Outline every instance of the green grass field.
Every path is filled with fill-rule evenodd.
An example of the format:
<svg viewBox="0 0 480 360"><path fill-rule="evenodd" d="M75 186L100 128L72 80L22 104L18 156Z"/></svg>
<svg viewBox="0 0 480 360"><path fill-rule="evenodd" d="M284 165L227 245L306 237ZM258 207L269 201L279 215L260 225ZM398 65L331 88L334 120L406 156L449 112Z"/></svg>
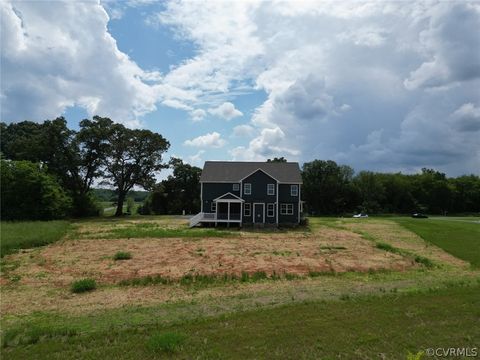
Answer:
<svg viewBox="0 0 480 360"><path fill-rule="evenodd" d="M103 312L101 316L85 316L66 318L39 319L9 330L3 335L3 358L27 359L33 356L38 359L73 359L77 358L132 359L174 358L223 359L277 358L288 359L316 359L321 358L370 359L382 354L389 359L406 359L407 352L416 353L425 349L449 346L464 347L478 346L480 313L480 285L470 287L455 286L450 288L405 294L389 294L382 296L347 297L339 301L302 303L271 308L178 322L173 324L162 323L161 319L150 318L131 326L127 324L144 310L132 308L119 311ZM148 344L152 337L172 333L181 335L182 339L172 353L167 349L156 352ZM110 324L125 324L113 328ZM149 309L153 316L156 309Z"/></svg>
<svg viewBox="0 0 480 360"><path fill-rule="evenodd" d="M394 217L386 219L311 218L310 229L274 231L248 231L188 228L185 219L172 216L86 219L69 224L63 221L43 222L2 223L2 252L48 244L61 238L68 232L66 239L45 249L37 248L30 253L7 256L1 261L10 269L2 275L1 353L2 359L156 359L160 358L199 359L249 359L253 358L300 359L369 359L373 358L406 359L408 353L416 354L428 348L457 347L479 347L480 331L480 272L478 268L480 224L457 220L415 219ZM262 241L295 242L300 250L306 243L302 238L315 240L326 259L334 259L361 240L380 254L378 259L403 257L412 259L425 256L435 266L418 266L404 270L355 272L275 279L263 276L256 281L216 281L212 274L201 275L199 282L171 281L143 281L140 273L129 283L105 282L98 271L120 271L139 263L147 254L140 251L142 246L158 243L158 248L147 248L150 253L162 252L171 240L197 244L207 238L219 246L224 242L245 240L253 236ZM57 265L67 269L75 268L79 255L90 254L86 263L81 263L81 278L92 278L97 285L82 293L72 293L72 282L61 283L61 273L50 273ZM186 251L178 256L194 266L211 260L212 254L204 245L189 258ZM275 262L299 255L294 252L282 252L282 244L269 255ZM242 256L243 248L231 248L219 256L231 259ZM114 261L116 251L132 251L128 260ZM456 263L442 249L475 265L469 268L462 262ZM151 269L158 255L150 261L144 261L142 269ZM320 246L321 236L329 235L328 246ZM101 251L110 244L118 244L108 251L108 259ZM81 253L72 253L75 244L81 247ZM101 264L92 270L86 269L93 264Z"/></svg>
<svg viewBox="0 0 480 360"><path fill-rule="evenodd" d="M1 240L1 245L0 249L2 257L18 250L19 249L23 249L41 246L57 241L65 235L70 225L68 221L49 221L47 222L35 221L29 222L1 222L0 227Z"/></svg>
<svg viewBox="0 0 480 360"><path fill-rule="evenodd" d="M423 219L401 218L395 218L395 221L410 230L414 232L425 240L441 248L455 256L469 262L475 267L480 267L480 223L471 222L463 218L447 220L445 219Z"/></svg>

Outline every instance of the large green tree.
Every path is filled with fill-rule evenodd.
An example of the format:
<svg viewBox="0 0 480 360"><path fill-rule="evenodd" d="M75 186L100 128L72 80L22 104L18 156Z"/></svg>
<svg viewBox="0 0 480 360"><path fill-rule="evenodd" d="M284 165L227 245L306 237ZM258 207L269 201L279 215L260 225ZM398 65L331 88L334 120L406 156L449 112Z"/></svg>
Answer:
<svg viewBox="0 0 480 360"><path fill-rule="evenodd" d="M333 161L314 160L303 165L302 177L303 181L302 194L302 198L306 200L309 212L317 214L336 214L341 213L347 210L355 196L352 192L351 181L353 174L353 169L345 165L338 165Z"/></svg>
<svg viewBox="0 0 480 360"><path fill-rule="evenodd" d="M26 160L43 164L50 174L56 177L61 185L73 199L72 216L96 215L97 210L90 194L91 187L95 179L102 175L101 169L106 155L106 142L113 122L109 119L96 116L91 120L83 120L80 124L80 131L76 132L68 128L66 120L62 117L45 121L41 124L29 121L25 121L2 126L1 145L1 150L4 157L13 160Z"/></svg>
<svg viewBox="0 0 480 360"><path fill-rule="evenodd" d="M45 165L28 161L21 161L1 160L0 170L1 174L1 213L2 219L9 220L47 220L65 217L69 212L71 205L71 200L60 185L55 177L48 173Z"/></svg>
<svg viewBox="0 0 480 360"><path fill-rule="evenodd" d="M168 165L162 164L162 155L169 147L169 142L159 134L148 130L129 129L120 124L113 124L107 140L108 145L107 150L107 155L104 161L105 169L103 176L106 182L115 188L118 197L117 202L116 216L123 216L123 204L127 194L135 185L146 189L152 189L156 182L155 177L159 171Z"/></svg>

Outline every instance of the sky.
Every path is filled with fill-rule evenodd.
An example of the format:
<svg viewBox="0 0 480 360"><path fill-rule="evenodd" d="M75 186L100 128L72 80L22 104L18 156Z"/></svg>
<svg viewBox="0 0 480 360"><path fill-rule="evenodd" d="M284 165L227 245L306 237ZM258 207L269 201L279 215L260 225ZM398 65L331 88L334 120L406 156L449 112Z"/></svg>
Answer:
<svg viewBox="0 0 480 360"><path fill-rule="evenodd" d="M24 120L41 121L65 115L71 128L78 129L79 120L97 115L108 117L131 128L145 128L162 134L172 143L167 156L181 157L184 161L201 167L206 160L262 161L282 155L290 161L333 160L360 170L415 173L424 167L434 168L451 176L480 172L480 1L454 1L249 1L188 1L110 0L101 1L1 1L1 120L10 123Z"/></svg>

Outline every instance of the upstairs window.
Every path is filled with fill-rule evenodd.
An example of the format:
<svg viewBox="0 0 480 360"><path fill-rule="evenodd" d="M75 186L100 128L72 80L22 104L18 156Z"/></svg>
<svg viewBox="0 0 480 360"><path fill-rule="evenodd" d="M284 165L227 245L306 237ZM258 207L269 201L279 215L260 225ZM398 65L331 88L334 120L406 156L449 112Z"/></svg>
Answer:
<svg viewBox="0 0 480 360"><path fill-rule="evenodd" d="M250 217L251 215L251 204L249 203L245 203L244 206L244 216L246 217Z"/></svg>
<svg viewBox="0 0 480 360"><path fill-rule="evenodd" d="M290 189L291 191L291 196L296 196L294 197L298 196L298 185L291 185Z"/></svg>
<svg viewBox="0 0 480 360"><path fill-rule="evenodd" d="M275 195L275 184L267 184L267 195Z"/></svg>
<svg viewBox="0 0 480 360"><path fill-rule="evenodd" d="M245 183L244 186L244 195L251 195L251 183Z"/></svg>
<svg viewBox="0 0 480 360"><path fill-rule="evenodd" d="M234 183L233 186L233 191L239 191L240 187L238 183Z"/></svg>

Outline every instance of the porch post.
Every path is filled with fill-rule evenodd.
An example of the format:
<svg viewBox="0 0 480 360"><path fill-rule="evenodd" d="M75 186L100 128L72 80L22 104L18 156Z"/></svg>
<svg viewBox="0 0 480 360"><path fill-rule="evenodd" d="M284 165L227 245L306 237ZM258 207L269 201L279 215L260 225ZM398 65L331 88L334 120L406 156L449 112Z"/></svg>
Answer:
<svg viewBox="0 0 480 360"><path fill-rule="evenodd" d="M228 213L227 220L230 221L230 201L228 201L227 205L228 203Z"/></svg>
<svg viewBox="0 0 480 360"><path fill-rule="evenodd" d="M216 203L215 209L216 207L215 216L215 226L217 226L218 210L218 204L219 206L218 202L214 202Z"/></svg>
<svg viewBox="0 0 480 360"><path fill-rule="evenodd" d="M240 227L242 226L243 218L243 202L240 202Z"/></svg>

